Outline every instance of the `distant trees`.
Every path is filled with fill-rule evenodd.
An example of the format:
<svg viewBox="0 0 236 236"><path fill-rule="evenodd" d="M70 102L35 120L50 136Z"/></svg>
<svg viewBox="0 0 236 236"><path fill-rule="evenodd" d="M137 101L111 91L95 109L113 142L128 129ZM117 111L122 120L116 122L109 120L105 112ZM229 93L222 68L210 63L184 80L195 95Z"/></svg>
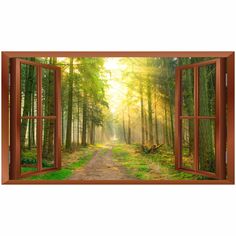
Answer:
<svg viewBox="0 0 236 236"><path fill-rule="evenodd" d="M66 139L66 146L65 146L67 150L71 150L72 148L72 142L71 144L72 136L72 115L73 97L73 86L74 68L73 64L74 58L72 57L70 58L69 59L69 74L67 75L68 83L68 93L67 118L67 122Z"/></svg>
<svg viewBox="0 0 236 236"><path fill-rule="evenodd" d="M104 114L107 109L108 111L108 103L105 96L106 81L103 76L104 68L104 58L69 58L57 64L63 66L63 82L64 86L62 108L62 120L63 126L62 130L63 134L63 144L66 150L71 151L80 146L80 145L85 146L88 144L95 144L96 140L96 130L103 131L97 128L102 126L104 121Z"/></svg>
<svg viewBox="0 0 236 236"><path fill-rule="evenodd" d="M140 143L143 145L150 145L163 143L173 148L174 142L174 96L175 72L175 68L177 63L177 59L171 58L126 58L120 60L129 66L123 72L123 82L128 88L125 99L122 103L122 130L117 129L120 134L120 138L127 143ZM132 135L130 142L125 138L127 135L125 130L129 130Z"/></svg>

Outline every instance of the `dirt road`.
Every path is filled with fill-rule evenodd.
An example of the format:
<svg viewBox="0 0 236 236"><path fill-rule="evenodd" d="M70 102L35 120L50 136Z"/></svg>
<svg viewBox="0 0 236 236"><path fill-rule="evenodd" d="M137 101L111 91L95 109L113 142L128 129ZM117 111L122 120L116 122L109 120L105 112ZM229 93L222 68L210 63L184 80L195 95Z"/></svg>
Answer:
<svg viewBox="0 0 236 236"><path fill-rule="evenodd" d="M125 168L121 166L117 163L113 161L112 156L112 147L108 147L110 148L100 150L94 154L93 158L89 161L87 165L77 170L75 170L71 177L68 179L73 180L116 180L133 179L137 179L134 177L129 175L125 169Z"/></svg>

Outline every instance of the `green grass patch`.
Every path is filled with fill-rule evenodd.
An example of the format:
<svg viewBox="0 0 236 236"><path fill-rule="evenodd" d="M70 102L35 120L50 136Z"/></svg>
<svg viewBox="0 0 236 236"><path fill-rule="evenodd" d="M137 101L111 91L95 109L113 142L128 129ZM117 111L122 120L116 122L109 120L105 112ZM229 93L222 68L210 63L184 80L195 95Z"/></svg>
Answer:
<svg viewBox="0 0 236 236"><path fill-rule="evenodd" d="M87 164L90 161L94 154L96 150L100 149L99 148L94 146L93 147L89 146L88 147L84 147L79 150L79 151L72 153L66 152L62 152L62 157L63 165L61 169L43 174L41 174L25 178L23 179L32 180L63 180L67 179L73 174L74 170L81 168ZM24 168L30 168L28 167L21 167Z"/></svg>
<svg viewBox="0 0 236 236"><path fill-rule="evenodd" d="M37 168L33 167L21 167L21 173L32 172L33 171L37 171Z"/></svg>
<svg viewBox="0 0 236 236"><path fill-rule="evenodd" d="M115 160L125 167L130 174L136 177L141 180L184 180L205 179L209 179L199 175L195 175L175 170L175 158L171 149L164 146L160 148L156 154L150 154L140 153L137 149L137 145L131 145L119 144L114 146L112 150L113 154Z"/></svg>
<svg viewBox="0 0 236 236"><path fill-rule="evenodd" d="M94 154L95 153L90 153L85 156L83 156L76 162L72 163L67 166L67 168L74 170L84 166L85 165L89 162Z"/></svg>
<svg viewBox="0 0 236 236"><path fill-rule="evenodd" d="M57 171L50 172L43 174L32 176L26 179L37 180L62 180L66 179L70 177L72 173L72 170L63 168L61 170L57 170Z"/></svg>

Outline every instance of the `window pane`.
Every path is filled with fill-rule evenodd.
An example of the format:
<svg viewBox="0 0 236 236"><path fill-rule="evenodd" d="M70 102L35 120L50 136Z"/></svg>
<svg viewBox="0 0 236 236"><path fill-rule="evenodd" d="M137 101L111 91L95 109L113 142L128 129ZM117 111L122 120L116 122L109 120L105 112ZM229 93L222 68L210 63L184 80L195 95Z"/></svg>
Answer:
<svg viewBox="0 0 236 236"><path fill-rule="evenodd" d="M182 167L185 168L193 169L194 167L194 120L192 119L183 119L182 122Z"/></svg>
<svg viewBox="0 0 236 236"><path fill-rule="evenodd" d="M37 76L36 67L31 65L21 63L21 83L20 81L21 87L21 116L36 116L37 114Z"/></svg>
<svg viewBox="0 0 236 236"><path fill-rule="evenodd" d="M55 137L55 120L51 119L43 119L42 141L42 147L43 145L42 152L42 162L43 168L50 168L54 167L55 161L54 143Z"/></svg>
<svg viewBox="0 0 236 236"><path fill-rule="evenodd" d="M37 124L37 120L35 119L21 119L21 138L20 142L21 146L21 173L24 173L33 171L37 171Z"/></svg>
<svg viewBox="0 0 236 236"><path fill-rule="evenodd" d="M199 115L204 116L214 116L215 114L215 110L216 92L216 88L215 84L216 80L216 64L212 64L210 65L203 66L199 68Z"/></svg>
<svg viewBox="0 0 236 236"><path fill-rule="evenodd" d="M46 69L47 68L42 68L42 115L45 116L50 116L55 115L55 89L54 70Z"/></svg>
<svg viewBox="0 0 236 236"><path fill-rule="evenodd" d="M216 161L215 156L215 120L204 119L200 119L199 122L199 170L201 170L211 172L215 172Z"/></svg>
<svg viewBox="0 0 236 236"><path fill-rule="evenodd" d="M193 116L194 114L194 70L192 69L185 69L183 70L182 71L181 83L182 91L182 116Z"/></svg>

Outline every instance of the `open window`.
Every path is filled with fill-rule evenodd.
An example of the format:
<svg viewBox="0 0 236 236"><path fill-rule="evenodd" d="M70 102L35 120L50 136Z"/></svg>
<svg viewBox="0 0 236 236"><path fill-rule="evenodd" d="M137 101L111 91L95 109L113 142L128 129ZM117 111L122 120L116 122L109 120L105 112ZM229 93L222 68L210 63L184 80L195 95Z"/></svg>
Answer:
<svg viewBox="0 0 236 236"><path fill-rule="evenodd" d="M10 179L16 179L37 173L59 169L61 165L61 136L60 85L61 75L60 68L56 66L38 63L33 61L29 61L21 59L12 58L10 63L11 71L11 116L10 125L11 129L10 144L11 153L10 164Z"/></svg>
<svg viewBox="0 0 236 236"><path fill-rule="evenodd" d="M175 138L176 169L209 177L219 179L226 179L226 101L225 96L226 92L225 59L221 58L194 64L176 67L176 83L175 116L175 128L176 133Z"/></svg>
<svg viewBox="0 0 236 236"><path fill-rule="evenodd" d="M82 183L163 183L230 184L234 183L234 52L95 52L2 52L2 183L13 184L20 183Z"/></svg>

